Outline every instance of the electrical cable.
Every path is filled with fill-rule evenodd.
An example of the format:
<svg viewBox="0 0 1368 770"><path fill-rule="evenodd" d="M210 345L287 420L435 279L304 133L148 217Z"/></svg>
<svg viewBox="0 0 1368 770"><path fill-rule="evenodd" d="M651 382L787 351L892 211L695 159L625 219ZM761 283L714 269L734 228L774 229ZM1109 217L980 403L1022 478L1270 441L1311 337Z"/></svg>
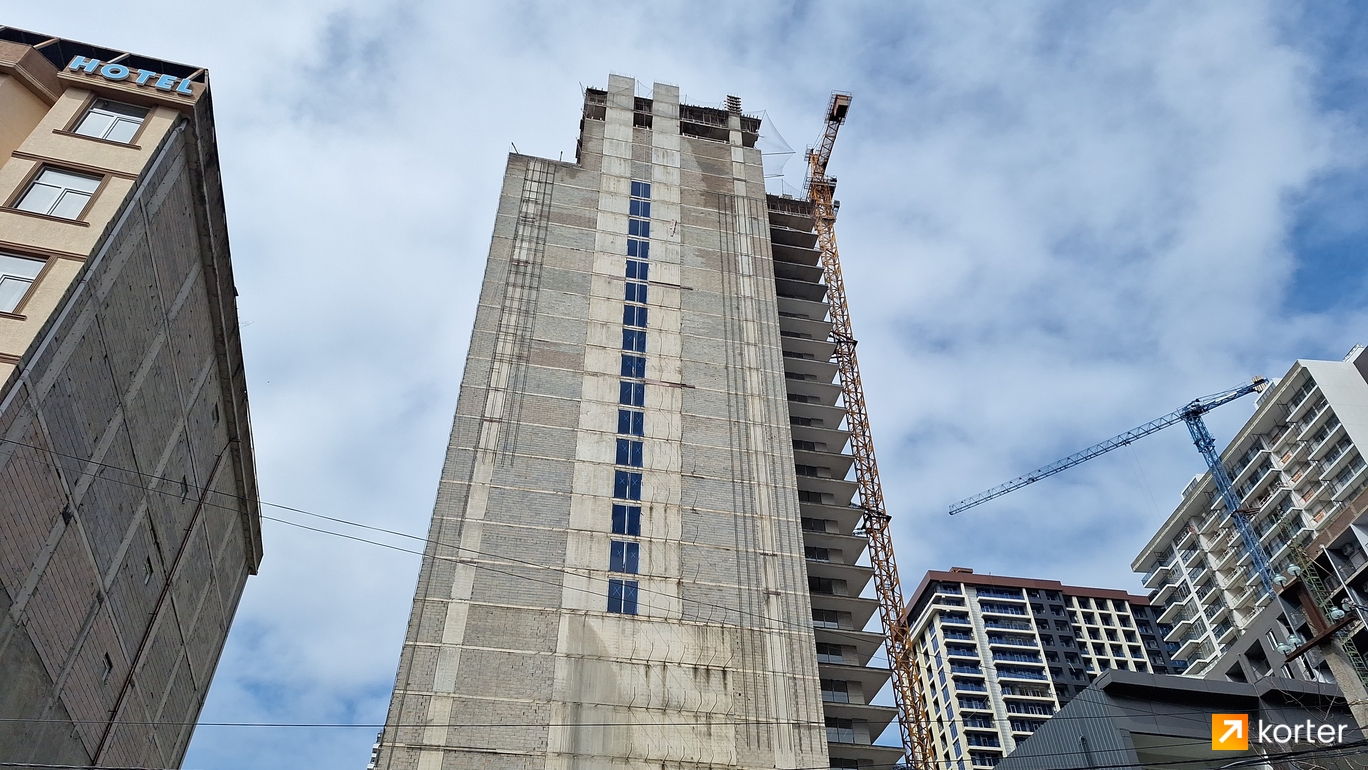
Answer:
<svg viewBox="0 0 1368 770"><path fill-rule="evenodd" d="M474 549L316 513L304 509L263 501L257 501L262 505L361 528L395 535L418 541L437 549L443 548L536 569L580 577L585 575L565 567L555 567ZM598 596L598 592L585 588L567 586L562 583L496 569L483 562L433 553L430 557L438 560L470 565L497 574ZM261 518L306 530L373 545L396 551L427 557L425 552L368 539L308 526L280 518L261 515ZM159 481L170 481L162 477L149 476L138 471L108 464L85 460L49 449L28 444L12 439L0 438L0 442L10 443L40 452ZM781 621L761 614L719 604L695 599L689 601L697 605L777 624L797 630L808 630L812 625ZM178 493L97 475L92 478L166 496L179 497ZM870 641L846 630L823 628L823 632L862 643ZM241 497L204 488L189 486L203 494L227 497L237 502L244 501ZM679 599L676 595L640 587L639 593L661 596L673 601ZM56 463L47 463L15 455L12 459L33 462L62 470L70 470ZM236 512L237 508L206 501L204 505ZM873 653L870 660L888 661L885 654ZM716 622L699 618L700 623ZM170 482L179 485L179 481Z"/></svg>
<svg viewBox="0 0 1368 770"><path fill-rule="evenodd" d="M503 557L402 532L325 515L292 506L261 501L259 504L345 525L419 541L437 548L443 548L495 558L502 558L513 563L565 574L577 574L567 568L551 567L508 557ZM211 727L320 728L381 729L388 727L427 727L432 725L413 725L298 723L217 723L199 722L196 726ZM411 554L428 557L424 552L369 539L309 526L277 517L262 515L263 519L306 530ZM771 720L751 720L715 719L696 722L667 722L633 723L648 726L684 726L719 723L741 725L749 724L803 727L823 727L824 723ZM166 478L149 476L138 471L104 463L97 463L14 440L0 438L4 442L76 461L133 474L152 481L170 481ZM508 727L520 726L533 727L549 726L572 727L616 726L620 723L575 723L555 724L543 723L520 725L504 722L488 724L455 724L446 726L451 728ZM441 560L469 564L498 574L546 583L566 588L563 584L498 570L485 563L435 554L430 557ZM1025 714L1007 717L978 717L975 721L1008 722L1018 719L1043 721L1074 718L1063 715L1035 715ZM177 493L98 475L93 478L140 489L145 492L173 496ZM704 606L756 617L763 616L723 605L699 602ZM209 489L190 487L201 493L226 497L241 503L242 497ZM138 722L119 720L118 724L186 724L174 722ZM0 767L63 767L55 766L0 763ZM971 729L961 718L951 720L937 719L938 724L957 723ZM237 512L237 508L206 501L205 505ZM28 720L0 719L0 723L16 721L34 722L63 720ZM834 635L856 638L833 629L822 629ZM70 470L56 463L41 463L65 471ZM796 624L784 624L805 629L811 626ZM1210 714L1209 710L1193 710L1193 713ZM673 597L661 592L643 591ZM29 460L20 455L12 459ZM893 750L901 747L887 746Z"/></svg>

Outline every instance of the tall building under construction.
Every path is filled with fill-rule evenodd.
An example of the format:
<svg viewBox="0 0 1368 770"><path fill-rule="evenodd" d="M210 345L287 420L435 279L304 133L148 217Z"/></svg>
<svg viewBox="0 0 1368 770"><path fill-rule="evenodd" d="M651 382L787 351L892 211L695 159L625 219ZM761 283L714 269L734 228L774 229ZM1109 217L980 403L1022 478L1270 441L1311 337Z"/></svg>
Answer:
<svg viewBox="0 0 1368 770"><path fill-rule="evenodd" d="M901 758L901 747L873 745L895 715L894 708L869 704L890 674L875 664L884 636L866 630L878 603L860 596L873 572L856 563L865 549L852 481L826 296L810 203L767 195L757 138L763 126L730 96L723 109L681 104L676 87L656 83L644 99L632 79L613 76L606 90L586 89L576 163L510 155L450 441L387 724L373 764L380 768L887 768Z"/></svg>

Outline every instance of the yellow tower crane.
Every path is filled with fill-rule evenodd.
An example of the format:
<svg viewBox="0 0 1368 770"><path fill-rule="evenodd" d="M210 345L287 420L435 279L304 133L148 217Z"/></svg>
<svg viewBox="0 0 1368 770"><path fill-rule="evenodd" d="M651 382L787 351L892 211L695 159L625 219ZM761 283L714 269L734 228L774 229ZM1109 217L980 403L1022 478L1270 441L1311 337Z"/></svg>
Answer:
<svg viewBox="0 0 1368 770"><path fill-rule="evenodd" d="M882 623L886 634L886 646L903 746L908 765L917 770L933 770L935 761L928 728L929 719L918 682L918 677L894 555L889 516L886 512L856 354L856 349L834 230L837 207L834 197L836 178L827 176L827 167L839 128L844 121L851 99L850 94L837 92L830 99L824 133L817 147L809 151L807 193L811 204L831 312L832 336L845 405L860 502Z"/></svg>

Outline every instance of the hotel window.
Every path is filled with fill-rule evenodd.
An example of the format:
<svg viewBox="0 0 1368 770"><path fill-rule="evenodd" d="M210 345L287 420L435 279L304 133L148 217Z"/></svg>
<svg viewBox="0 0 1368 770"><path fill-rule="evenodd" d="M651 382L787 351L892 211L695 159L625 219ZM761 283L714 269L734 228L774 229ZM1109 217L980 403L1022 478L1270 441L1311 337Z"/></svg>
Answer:
<svg viewBox="0 0 1368 770"><path fill-rule="evenodd" d="M638 572L639 558L639 543L612 541L610 545L610 571L630 573L634 574Z"/></svg>
<svg viewBox="0 0 1368 770"><path fill-rule="evenodd" d="M640 506L631 506L615 504L612 509L612 534L635 536L640 536L640 522L641 510Z"/></svg>
<svg viewBox="0 0 1368 770"><path fill-rule="evenodd" d="M48 167L42 169L15 206L19 210L73 220L78 219L102 180L98 177Z"/></svg>
<svg viewBox="0 0 1368 770"><path fill-rule="evenodd" d="M148 113L145 108L102 99L97 101L89 108L75 128L74 133L85 136L127 144L133 139Z"/></svg>
<svg viewBox="0 0 1368 770"><path fill-rule="evenodd" d="M4 254L0 254L0 312L13 312L18 308L19 304L26 295L33 282L44 266L43 261Z"/></svg>
<svg viewBox="0 0 1368 770"><path fill-rule="evenodd" d="M637 614L638 606L638 581L609 580L608 605L607 612L633 615Z"/></svg>

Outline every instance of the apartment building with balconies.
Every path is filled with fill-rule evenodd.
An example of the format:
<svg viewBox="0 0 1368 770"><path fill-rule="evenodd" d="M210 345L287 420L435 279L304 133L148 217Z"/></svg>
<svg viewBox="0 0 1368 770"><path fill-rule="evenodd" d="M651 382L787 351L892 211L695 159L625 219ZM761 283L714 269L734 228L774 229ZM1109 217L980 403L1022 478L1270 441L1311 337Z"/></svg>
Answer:
<svg viewBox="0 0 1368 770"><path fill-rule="evenodd" d="M877 600L862 596L874 574L872 568L859 562L868 542L861 532L861 511L851 506L857 483L848 479L854 459L846 450L849 438L835 362L828 302L809 203L770 194L767 203L784 374L813 620L819 652L818 659L831 768L886 767L900 759L901 747L874 744L896 715L894 707L871 704L890 676L886 665L871 665L883 646L884 636L878 629L866 630L877 609Z"/></svg>
<svg viewBox="0 0 1368 770"><path fill-rule="evenodd" d="M949 572L929 571L910 597L907 616L917 660L919 687L928 710L939 767L960 769L993 767L1103 672L1116 669L1161 674L1173 673L1174 667L1161 641L1157 612L1147 598L1117 590L1068 586L1056 581L977 574L968 568L952 568Z"/></svg>
<svg viewBox="0 0 1368 770"><path fill-rule="evenodd" d="M1294 563L1298 551L1325 562L1327 577L1338 585L1337 599L1365 600L1364 548L1363 493L1368 483L1368 465L1358 447L1368 440L1368 358L1359 346L1341 361L1300 360L1261 395L1254 413L1220 455L1273 574L1283 572ZM1216 663L1270 605L1270 599L1208 473L1195 477L1183 492L1182 501L1132 563L1156 603L1167 606L1161 619L1173 628L1166 638L1176 657L1187 662L1187 676L1208 676Z"/></svg>

